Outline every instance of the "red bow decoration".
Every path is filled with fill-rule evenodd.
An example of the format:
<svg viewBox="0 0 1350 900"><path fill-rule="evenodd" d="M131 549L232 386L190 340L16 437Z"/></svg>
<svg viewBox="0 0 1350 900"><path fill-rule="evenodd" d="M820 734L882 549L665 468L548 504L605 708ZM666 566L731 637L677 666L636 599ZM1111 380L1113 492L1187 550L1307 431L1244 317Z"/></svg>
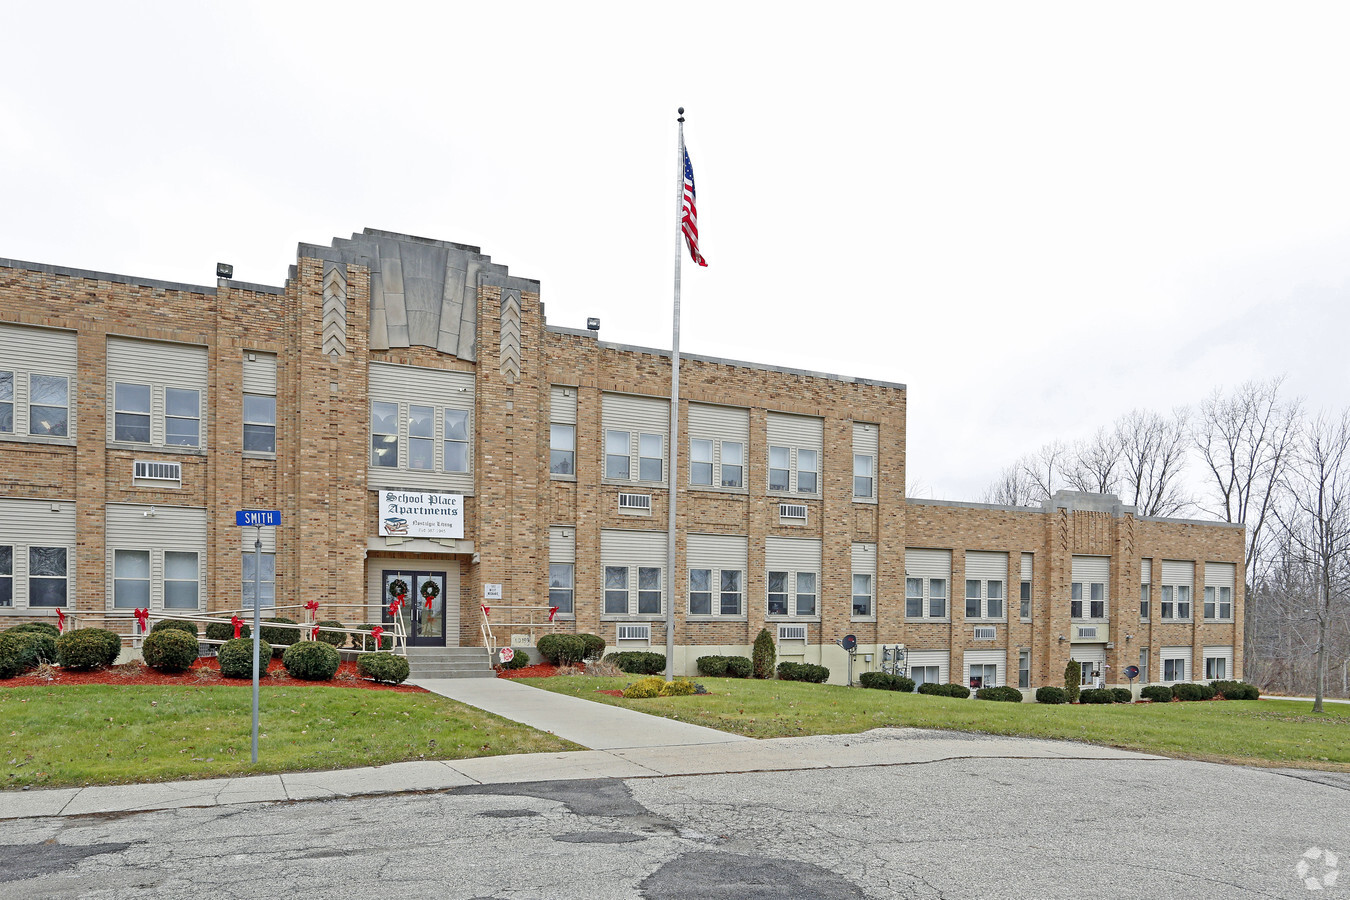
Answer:
<svg viewBox="0 0 1350 900"><path fill-rule="evenodd" d="M559 607L555 606L551 606L549 609L549 615L548 617L550 622L553 622L555 615L559 611Z"/></svg>
<svg viewBox="0 0 1350 900"><path fill-rule="evenodd" d="M484 604L480 604L483 611L484 616L487 616L490 612L490 607Z"/></svg>
<svg viewBox="0 0 1350 900"><path fill-rule="evenodd" d="M144 633L148 631L149 608L141 609L134 609L133 615L139 624L141 632Z"/></svg>
<svg viewBox="0 0 1350 900"><path fill-rule="evenodd" d="M243 624L243 620L236 615L232 615L231 622L233 626L234 633L233 637L237 639L241 637L241 628Z"/></svg>
<svg viewBox="0 0 1350 900"><path fill-rule="evenodd" d="M433 597L429 596L425 596L426 610L432 610L433 601Z"/></svg>
<svg viewBox="0 0 1350 900"><path fill-rule="evenodd" d="M304 604L304 608L310 613L312 618L317 618L317 610L319 606L318 602L314 600L309 600Z"/></svg>
<svg viewBox="0 0 1350 900"><path fill-rule="evenodd" d="M389 604L389 610L391 617L397 617L403 602L403 595L401 595Z"/></svg>
<svg viewBox="0 0 1350 900"><path fill-rule="evenodd" d="M58 631L64 632L66 616L61 608L57 608L58 620Z"/></svg>
<svg viewBox="0 0 1350 900"><path fill-rule="evenodd" d="M320 628L318 624L315 624L311 630L311 640L317 641L318 639Z"/></svg>
<svg viewBox="0 0 1350 900"><path fill-rule="evenodd" d="M375 643L375 649L379 650L382 646L381 641L384 630L381 626L376 626L371 633Z"/></svg>

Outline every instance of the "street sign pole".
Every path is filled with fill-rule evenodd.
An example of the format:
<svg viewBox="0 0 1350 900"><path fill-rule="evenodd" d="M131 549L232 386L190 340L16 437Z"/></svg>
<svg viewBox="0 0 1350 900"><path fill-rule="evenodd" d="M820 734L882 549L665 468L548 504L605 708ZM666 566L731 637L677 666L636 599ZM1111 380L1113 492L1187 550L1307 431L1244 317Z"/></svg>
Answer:
<svg viewBox="0 0 1350 900"><path fill-rule="evenodd" d="M258 760L260 660L260 588L261 556L262 543L261 538L261 524L256 527L255 550L255 578L253 632L252 732L252 761L255 765Z"/></svg>

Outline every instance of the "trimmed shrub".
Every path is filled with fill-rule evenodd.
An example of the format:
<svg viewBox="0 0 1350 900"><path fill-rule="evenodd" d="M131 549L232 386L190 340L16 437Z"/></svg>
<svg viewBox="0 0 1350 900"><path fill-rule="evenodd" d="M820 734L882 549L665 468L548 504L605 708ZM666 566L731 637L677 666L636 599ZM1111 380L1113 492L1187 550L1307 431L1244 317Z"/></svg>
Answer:
<svg viewBox="0 0 1350 900"><path fill-rule="evenodd" d="M727 659L727 676L735 678L750 678L753 672L753 664L751 659L747 657L737 656L729 656Z"/></svg>
<svg viewBox="0 0 1350 900"><path fill-rule="evenodd" d="M1155 684L1145 686L1141 690L1141 699L1156 702L1171 702L1173 699L1173 694L1171 688L1166 685Z"/></svg>
<svg viewBox="0 0 1350 900"><path fill-rule="evenodd" d="M1053 686L1044 686L1036 690L1035 697L1037 702L1052 705L1067 703L1067 694L1065 690L1061 688Z"/></svg>
<svg viewBox="0 0 1350 900"><path fill-rule="evenodd" d="M234 639L234 631L232 623L218 622L206 624L205 636L208 640L217 641L229 641ZM251 625L243 624L240 633L240 638L252 638Z"/></svg>
<svg viewBox="0 0 1350 900"><path fill-rule="evenodd" d="M1259 699L1259 690L1253 685L1236 681L1212 681L1209 686L1225 700L1254 700Z"/></svg>
<svg viewBox="0 0 1350 900"><path fill-rule="evenodd" d="M913 692L916 683L908 677L882 672L865 672L858 677L861 687L866 688L906 692Z"/></svg>
<svg viewBox="0 0 1350 900"><path fill-rule="evenodd" d="M960 699L969 698L971 691L967 686L955 683L950 683L945 686L947 696Z"/></svg>
<svg viewBox="0 0 1350 900"><path fill-rule="evenodd" d="M379 683L398 684L408 679L410 670L408 662L405 658L386 652L377 652L360 656L358 660L358 669L361 674Z"/></svg>
<svg viewBox="0 0 1350 900"><path fill-rule="evenodd" d="M773 677L776 659L776 646L773 636L767 628L762 628L754 640L752 655L752 669L754 677L760 679L766 679Z"/></svg>
<svg viewBox="0 0 1350 900"><path fill-rule="evenodd" d="M976 699L989 700L1000 702L1022 702L1023 696L1019 690L1010 686L983 687L976 691Z"/></svg>
<svg viewBox="0 0 1350 900"><path fill-rule="evenodd" d="M644 699L659 696L665 684L664 679L658 676L647 676L627 686L622 693L625 698L636 699Z"/></svg>
<svg viewBox="0 0 1350 900"><path fill-rule="evenodd" d="M1064 678L1066 701L1070 703L1078 702L1081 686L1081 664L1070 657L1064 672Z"/></svg>
<svg viewBox="0 0 1350 900"><path fill-rule="evenodd" d="M1115 702L1114 694L1109 690L1103 689L1086 688L1080 691L1080 703L1087 704L1110 704Z"/></svg>
<svg viewBox="0 0 1350 900"><path fill-rule="evenodd" d="M695 694L697 687L695 683L685 678L678 678L668 682L663 682L660 692L660 696L686 696Z"/></svg>
<svg viewBox="0 0 1350 900"><path fill-rule="evenodd" d="M1131 690L1127 688L1120 688L1118 687L1109 689L1113 696L1116 703L1133 703L1133 695Z"/></svg>
<svg viewBox="0 0 1350 900"><path fill-rule="evenodd" d="M940 696L945 695L945 686L936 682L926 682L918 686L917 691L920 694L934 696Z"/></svg>
<svg viewBox="0 0 1350 900"><path fill-rule="evenodd" d="M780 680L814 683L823 683L829 678L829 669L823 666L805 663L781 662L777 668L777 675Z"/></svg>
<svg viewBox="0 0 1350 900"><path fill-rule="evenodd" d="M969 688L963 685L953 683L943 684L932 682L919 685L918 693L935 696L944 696L958 698L968 698L970 694Z"/></svg>
<svg viewBox="0 0 1350 900"><path fill-rule="evenodd" d="M179 628L165 628L146 635L142 644L142 655L147 665L158 670L168 672L177 672L184 671L191 667L198 657L198 645L195 633L191 634Z"/></svg>
<svg viewBox="0 0 1350 900"><path fill-rule="evenodd" d="M282 653L283 665L291 676L302 680L319 681L331 679L336 673L341 661L339 652L331 645L321 641L304 640L293 644Z"/></svg>
<svg viewBox="0 0 1350 900"><path fill-rule="evenodd" d="M571 665L581 662L586 653L586 643L580 635L562 633L545 635L539 639L536 646L540 653L551 663L555 665Z"/></svg>
<svg viewBox="0 0 1350 900"><path fill-rule="evenodd" d="M288 628L270 627L263 625L260 629L260 639L270 644L275 649L290 645L298 641L300 633L298 630ZM293 625L297 624L295 620L285 617L271 617L262 619L263 623L281 623Z"/></svg>
<svg viewBox="0 0 1350 900"><path fill-rule="evenodd" d="M20 630L16 628L0 634L0 679L8 679L36 667L43 662L51 663L57 660L56 641L43 630Z"/></svg>
<svg viewBox="0 0 1350 900"><path fill-rule="evenodd" d="M701 674L710 677L725 677L729 658L725 656L703 656L696 659L696 667Z"/></svg>
<svg viewBox="0 0 1350 900"><path fill-rule="evenodd" d="M348 635L342 632L331 632L322 630L318 633L317 640L321 642L326 643L336 648L341 648L346 644ZM325 620L317 623L321 628L331 628L344 629L347 627L344 623L334 620Z"/></svg>
<svg viewBox="0 0 1350 900"><path fill-rule="evenodd" d="M503 669L510 670L514 670L524 668L530 664L530 656L522 649L515 649L510 660L502 662L499 655L499 663Z"/></svg>
<svg viewBox="0 0 1350 900"><path fill-rule="evenodd" d="M379 648L375 648L375 640L373 636L367 635L352 635L353 645L356 649L368 651L385 650L391 650L393 646L393 637L387 634L382 634ZM366 623L358 626L359 630L366 632L373 632L374 628L381 627L371 623ZM263 629L262 635L266 636L266 629Z"/></svg>
<svg viewBox="0 0 1350 900"><path fill-rule="evenodd" d="M666 658L664 654L646 651L623 651L608 653L603 660L614 665L627 674L656 675L664 672L666 665Z"/></svg>
<svg viewBox="0 0 1350 900"><path fill-rule="evenodd" d="M72 670L90 670L110 665L116 660L121 648L121 640L115 633L101 629L89 628L76 630L61 636L56 642L57 663L64 668ZM107 635L112 635L112 641L108 639Z"/></svg>
<svg viewBox="0 0 1350 900"><path fill-rule="evenodd" d="M151 628L151 633L168 629L177 629L185 632L191 634L194 638L199 636L197 625L195 622L171 619L164 619L155 623Z"/></svg>
<svg viewBox="0 0 1350 900"><path fill-rule="evenodd" d="M37 633L44 634L55 640L61 635L60 631L55 625L45 622L28 622L11 627L0 633Z"/></svg>
<svg viewBox="0 0 1350 900"><path fill-rule="evenodd" d="M217 656L222 676L229 678L253 678L253 642L251 636L229 640L220 646ZM267 642L259 640L259 669L260 677L265 674L272 655L272 647Z"/></svg>
<svg viewBox="0 0 1350 900"><path fill-rule="evenodd" d="M598 635L589 633L581 633L577 635L583 642L585 646L584 658L593 658L598 659L602 658L607 645L605 639Z"/></svg>
<svg viewBox="0 0 1350 900"><path fill-rule="evenodd" d="M1205 699L1203 688L1208 690L1208 685L1202 685L1186 682L1181 682L1171 686L1171 690L1174 700L1181 701L1199 701Z"/></svg>

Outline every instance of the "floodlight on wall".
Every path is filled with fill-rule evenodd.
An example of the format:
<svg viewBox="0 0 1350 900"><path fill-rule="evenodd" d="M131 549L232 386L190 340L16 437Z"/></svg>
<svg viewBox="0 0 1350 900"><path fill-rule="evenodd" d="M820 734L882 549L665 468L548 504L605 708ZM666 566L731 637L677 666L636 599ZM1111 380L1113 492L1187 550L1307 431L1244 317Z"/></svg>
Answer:
<svg viewBox="0 0 1350 900"><path fill-rule="evenodd" d="M1129 642L1133 640L1134 636L1133 634L1128 634L1128 632L1125 636L1125 641Z"/></svg>
<svg viewBox="0 0 1350 900"><path fill-rule="evenodd" d="M597 333L600 328L600 319L595 317L588 317L587 322L587 329Z"/></svg>
<svg viewBox="0 0 1350 900"><path fill-rule="evenodd" d="M216 273L218 279L232 279L233 275L233 266L229 264L217 262Z"/></svg>
<svg viewBox="0 0 1350 900"><path fill-rule="evenodd" d="M152 506L149 510L143 512L143 517L156 517L157 513L156 508Z"/></svg>
<svg viewBox="0 0 1350 900"><path fill-rule="evenodd" d="M1058 637L1058 641L1061 643L1065 642L1067 639L1065 636L1061 635L1059 636Z"/></svg>

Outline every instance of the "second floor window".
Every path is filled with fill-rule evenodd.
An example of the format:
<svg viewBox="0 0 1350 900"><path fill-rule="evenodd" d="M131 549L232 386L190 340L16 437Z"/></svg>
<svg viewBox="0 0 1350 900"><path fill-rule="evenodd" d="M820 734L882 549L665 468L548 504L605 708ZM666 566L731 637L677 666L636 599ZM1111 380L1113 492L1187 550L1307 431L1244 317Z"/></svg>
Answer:
<svg viewBox="0 0 1350 900"><path fill-rule="evenodd" d="M398 431L398 403L376 401L371 403L372 465L378 467L397 468L399 464Z"/></svg>
<svg viewBox="0 0 1350 900"><path fill-rule="evenodd" d="M276 449L276 398L272 396L243 394L243 448L245 452L274 453Z"/></svg>
<svg viewBox="0 0 1350 900"><path fill-rule="evenodd" d="M197 390L173 388L165 388L165 443L171 446L200 447L200 394Z"/></svg>
<svg viewBox="0 0 1350 900"><path fill-rule="evenodd" d="M575 426L568 424L551 424L550 429L550 474L557 476L576 476L575 459Z"/></svg>
<svg viewBox="0 0 1350 900"><path fill-rule="evenodd" d="M118 441L149 443L151 431L151 387L146 384L138 384L117 383L114 387L114 438Z"/></svg>
<svg viewBox="0 0 1350 900"><path fill-rule="evenodd" d="M69 383L67 377L33 374L30 378L29 433L33 435L45 435L57 437L69 436Z"/></svg>

